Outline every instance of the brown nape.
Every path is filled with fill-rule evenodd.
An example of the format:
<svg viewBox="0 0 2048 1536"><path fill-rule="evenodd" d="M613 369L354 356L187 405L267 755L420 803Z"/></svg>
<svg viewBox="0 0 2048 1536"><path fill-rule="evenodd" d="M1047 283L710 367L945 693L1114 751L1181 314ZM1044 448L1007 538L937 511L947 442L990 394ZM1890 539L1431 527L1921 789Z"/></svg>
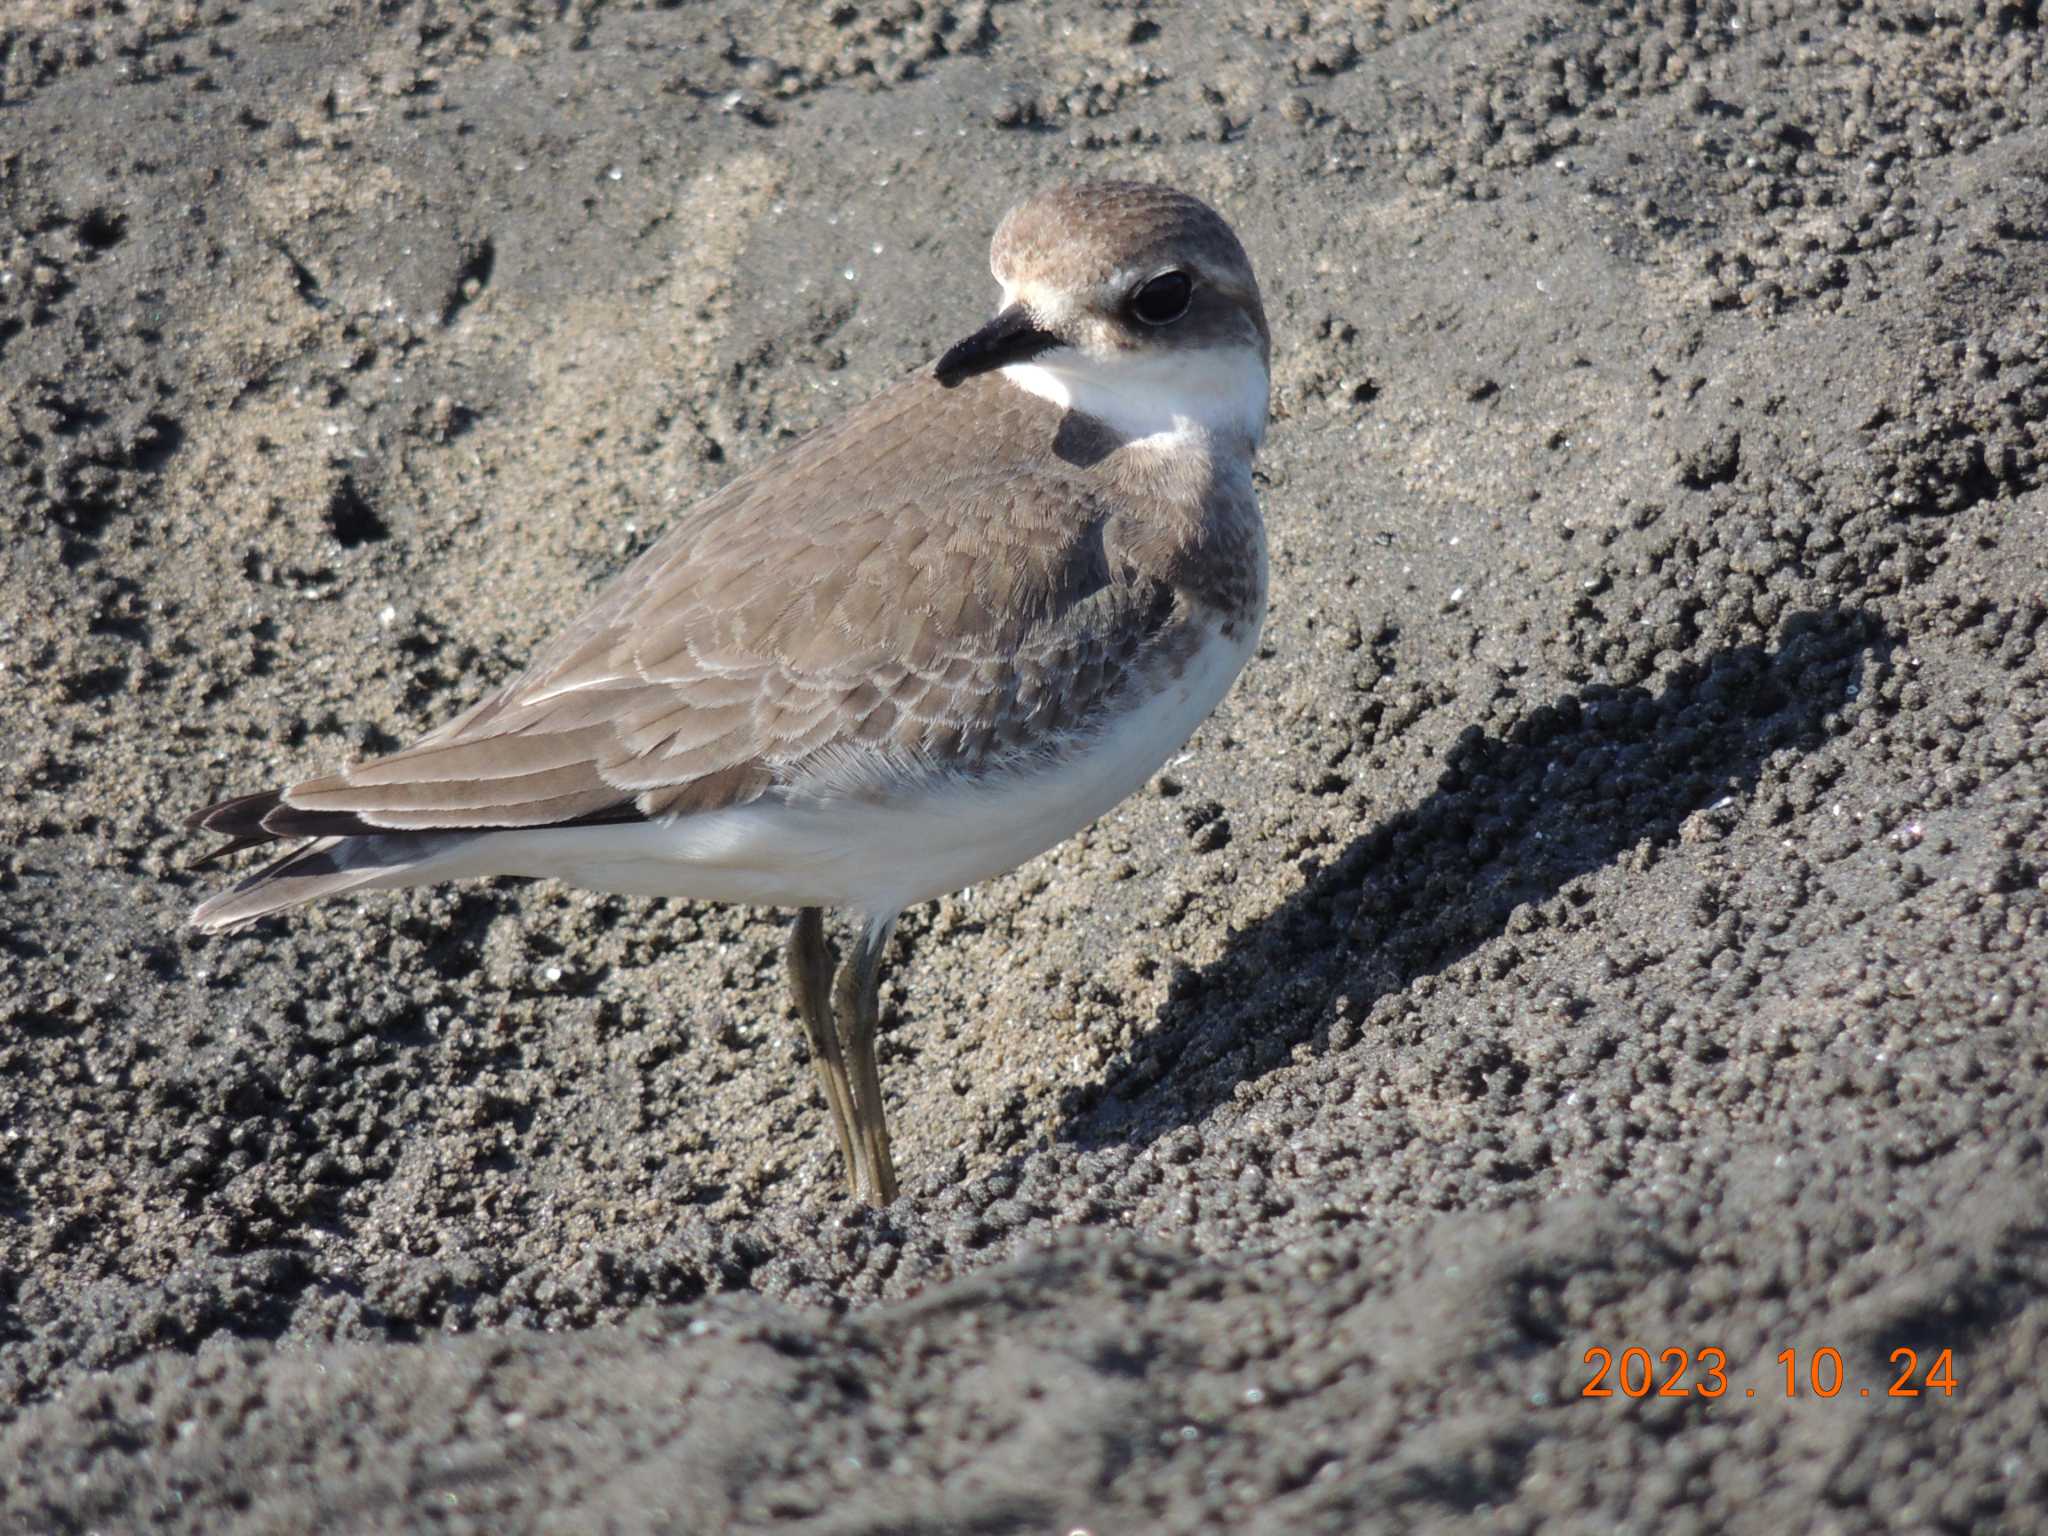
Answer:
<svg viewBox="0 0 2048 1536"><path fill-rule="evenodd" d="M231 840L197 856L185 867L200 868L244 850L287 839L362 836L406 837L435 835L431 829L415 832L380 827L355 812L310 810L289 806L281 789L227 799L205 808L188 819L188 830L216 832ZM615 806L550 825L566 828L636 822L648 819L630 799Z"/></svg>

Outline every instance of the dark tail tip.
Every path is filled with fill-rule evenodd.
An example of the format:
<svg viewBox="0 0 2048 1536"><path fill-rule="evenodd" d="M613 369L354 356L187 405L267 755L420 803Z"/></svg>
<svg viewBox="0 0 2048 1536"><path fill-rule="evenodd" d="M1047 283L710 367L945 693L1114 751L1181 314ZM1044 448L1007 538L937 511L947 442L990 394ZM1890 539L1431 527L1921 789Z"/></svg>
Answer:
<svg viewBox="0 0 2048 1536"><path fill-rule="evenodd" d="M184 868L202 868L244 850L278 840L279 833L265 826L264 821L281 807L282 792L273 790L218 802L192 815L186 823L187 830L217 832L230 840L185 862Z"/></svg>
<svg viewBox="0 0 2048 1536"><path fill-rule="evenodd" d="M282 804L281 791L272 790L217 802L194 814L186 821L188 830L218 832L234 838L253 838L259 841L274 839L275 835L264 826L264 820Z"/></svg>

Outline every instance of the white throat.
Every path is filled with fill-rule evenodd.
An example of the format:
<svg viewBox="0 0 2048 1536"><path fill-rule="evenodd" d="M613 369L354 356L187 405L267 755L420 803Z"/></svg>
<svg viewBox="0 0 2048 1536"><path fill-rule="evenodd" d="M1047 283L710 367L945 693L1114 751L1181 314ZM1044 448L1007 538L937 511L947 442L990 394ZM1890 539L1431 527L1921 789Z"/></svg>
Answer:
<svg viewBox="0 0 2048 1536"><path fill-rule="evenodd" d="M1248 345L1191 352L1151 351L1105 359L1092 358L1070 347L1059 347L1032 362L1008 365L1000 371L1011 384L1058 405L1096 418L1133 447L1172 448L1214 441L1218 446L1247 440L1254 452L1262 442L1269 410L1269 375L1257 351Z"/></svg>

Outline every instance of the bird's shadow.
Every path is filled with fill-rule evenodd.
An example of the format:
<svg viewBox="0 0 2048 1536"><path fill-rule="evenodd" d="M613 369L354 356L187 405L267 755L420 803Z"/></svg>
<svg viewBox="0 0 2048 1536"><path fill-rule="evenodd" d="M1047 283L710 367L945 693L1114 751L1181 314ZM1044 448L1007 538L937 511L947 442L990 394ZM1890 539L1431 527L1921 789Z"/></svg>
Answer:
<svg viewBox="0 0 2048 1536"><path fill-rule="evenodd" d="M1773 648L1742 646L1721 650L1671 676L1662 691L1598 685L1531 709L1497 735L1470 726L1451 749L1435 793L1359 834L1275 911L1232 936L1225 953L1209 966L1177 974L1152 1026L1095 1081L1066 1091L1055 1135L1078 1146L1145 1145L1182 1126L1198 1123L1245 1084L1286 1063L1303 1043L1325 1049L1334 1018L1361 1019L1377 999L1445 970L1507 930L1524 904L1542 904L1633 848L1668 844L1696 812L1709 836L1718 817L1730 824L1775 753L1804 755L1840 731L1843 707L1884 675L1898 639L1865 610L1833 609L1789 615Z"/></svg>

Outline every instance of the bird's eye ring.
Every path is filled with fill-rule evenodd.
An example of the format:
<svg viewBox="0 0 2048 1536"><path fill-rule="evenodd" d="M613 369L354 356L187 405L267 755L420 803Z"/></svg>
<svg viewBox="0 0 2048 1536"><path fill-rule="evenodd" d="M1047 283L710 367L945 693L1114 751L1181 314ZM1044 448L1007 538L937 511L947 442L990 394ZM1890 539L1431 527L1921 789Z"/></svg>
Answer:
<svg viewBox="0 0 2048 1536"><path fill-rule="evenodd" d="M1150 278L1133 291L1128 301L1128 308L1133 317L1146 325L1159 326L1169 324L1186 313L1192 297L1193 281L1187 273L1178 269L1172 269Z"/></svg>

